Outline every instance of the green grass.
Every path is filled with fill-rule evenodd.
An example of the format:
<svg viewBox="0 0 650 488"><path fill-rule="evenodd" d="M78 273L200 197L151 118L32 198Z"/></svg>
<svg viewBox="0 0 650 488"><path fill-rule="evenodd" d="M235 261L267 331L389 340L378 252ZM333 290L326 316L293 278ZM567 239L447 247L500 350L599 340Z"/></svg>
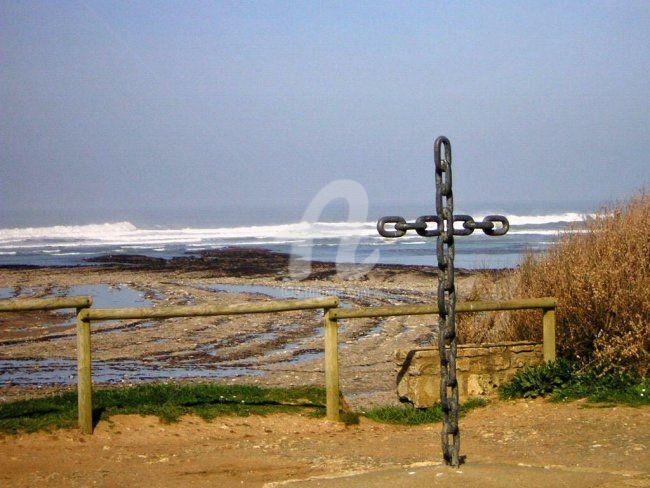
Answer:
<svg viewBox="0 0 650 488"><path fill-rule="evenodd" d="M442 411L440 403L430 408L424 409L419 409L409 405L378 407L370 410L362 415L377 422L404 425L416 425L440 422L442 419ZM461 416L473 409L487 405L487 400L476 398L467 401L460 405L459 410Z"/></svg>
<svg viewBox="0 0 650 488"><path fill-rule="evenodd" d="M316 416L324 416L325 391L321 388L298 388L294 389L266 388L251 386L233 386L209 384L147 384L123 388L97 389L93 396L95 421L109 419L112 415L123 414L156 415L164 422L176 422L182 415L195 414L207 420L220 416L247 416L252 414L261 415L284 412L307 412ZM0 432L11 433L74 427L77 423L77 400L76 391L47 397L0 404Z"/></svg>
<svg viewBox="0 0 650 488"><path fill-rule="evenodd" d="M534 367L528 367L518 370L510 382L505 384L500 387L500 396L505 399L514 398L534 398L551 394L555 391L566 387L571 383L575 381L576 372L573 363L563 360L559 360Z"/></svg>
<svg viewBox="0 0 650 488"><path fill-rule="evenodd" d="M650 392L650 383L647 379L641 379L621 374L612 374L600 377L592 373L579 374L577 381L571 382L563 387L556 390L551 396L552 401L567 401L585 398L591 403L597 404L639 406L650 405L650 400L648 396Z"/></svg>
<svg viewBox="0 0 650 488"><path fill-rule="evenodd" d="M276 413L305 413L318 417L325 416L325 390L316 387L288 389L230 385L161 383L163 384L145 384L131 387L98 389L94 393L94 421L105 420L116 414L156 415L164 422L173 422L187 414L195 414L207 420L220 416L233 416L264 415ZM622 373L602 374L595 370L580 371L571 363L564 361L519 370L511 382L500 388L502 398L532 398L546 395L553 401L563 401L586 398L594 405L622 404L636 406L649 405L650 383L647 378L641 378ZM76 391L34 399L0 404L0 433L29 432L74 427L77 423L77 400ZM440 404L428 409L419 409L409 406L373 408L362 415L377 422L405 425L413 425L440 422L442 417ZM483 399L471 399L461 405L460 414L487 404ZM345 423L351 424L358 422L358 413L343 414Z"/></svg>
<svg viewBox="0 0 650 488"><path fill-rule="evenodd" d="M649 405L650 383L648 379L625 373L609 372L605 373L594 368L585 370L579 370L575 364L565 360L558 361L535 367L524 368L518 371L510 382L500 388L501 398L534 398L540 396L548 396L551 401L567 401L585 398L593 404L620 404L634 406Z"/></svg>

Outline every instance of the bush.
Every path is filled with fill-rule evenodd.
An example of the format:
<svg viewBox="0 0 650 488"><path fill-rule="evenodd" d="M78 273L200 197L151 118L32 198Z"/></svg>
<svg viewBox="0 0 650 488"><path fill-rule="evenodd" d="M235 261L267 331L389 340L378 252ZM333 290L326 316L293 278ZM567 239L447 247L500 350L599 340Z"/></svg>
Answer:
<svg viewBox="0 0 650 488"><path fill-rule="evenodd" d="M558 299L557 326L557 347L559 355L575 362L580 366L594 365L604 373L613 370L631 372L645 377L648 373L650 340L650 198L642 192L627 203L603 209L593 218L588 218L585 223L561 235L557 244L541 255L527 255L520 266L508 276L486 274L476 277L474 285L464 299L496 300L553 296ZM541 340L541 313L537 311L484 314L472 317L468 314L459 319L459 339L464 342L486 342L516 340Z"/></svg>
<svg viewBox="0 0 650 488"><path fill-rule="evenodd" d="M545 396L552 393L558 389L565 388L575 379L575 369L572 363L565 360L559 360L555 362L550 362L538 367L528 367L518 370L510 382L501 386L500 391L501 396L505 398L535 398L539 396Z"/></svg>
<svg viewBox="0 0 650 488"><path fill-rule="evenodd" d="M527 256L516 273L515 294L524 297L555 296L558 300L557 345L559 354L580 364L596 364L605 369L616 368L620 370L633 371L645 376L648 372L648 352L650 344L650 245L648 239L650 232L650 198L644 193L621 205L601 211L596 217L587 220L585 229L580 232L563 234L558 244L539 257ZM530 322L519 314L512 317L514 329L530 328Z"/></svg>
<svg viewBox="0 0 650 488"><path fill-rule="evenodd" d="M647 380L633 374L615 371L605 372L597 367L590 367L585 370L578 369L576 365L566 360L558 360L557 362L549 363L540 366L523 368L517 372L510 382L501 386L499 390L502 398L534 398L540 396L550 396L552 400L559 401L587 398L590 402L624 404L635 406L649 404L650 385Z"/></svg>

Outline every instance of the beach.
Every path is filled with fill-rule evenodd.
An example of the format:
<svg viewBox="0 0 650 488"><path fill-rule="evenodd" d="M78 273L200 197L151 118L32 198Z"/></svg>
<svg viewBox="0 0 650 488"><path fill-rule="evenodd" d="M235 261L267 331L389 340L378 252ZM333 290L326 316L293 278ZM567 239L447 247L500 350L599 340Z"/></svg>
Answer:
<svg viewBox="0 0 650 488"><path fill-rule="evenodd" d="M288 255L262 250L228 248L203 253L191 257L166 260L136 256L103 257L85 266L61 267L6 267L0 275L0 286L5 298L83 295L88 294L95 296L94 308L237 303L260 300L337 296L343 306L432 303L436 297L437 268L421 266L378 265L362 277L344 279L332 263L314 262L308 279L293 281L287 278ZM142 381L219 381L228 383L286 387L324 384L322 311L308 310L273 314L100 322L92 325L93 380L95 385L127 385ZM0 396L3 401L74 388L76 377L76 336L73 310L48 312L44 311L3 314L0 318ZM435 337L438 321L426 315L341 321L339 328L341 387L345 398L353 408L396 403L394 350L429 345ZM459 271L456 281L460 298L479 274L497 276L508 271Z"/></svg>

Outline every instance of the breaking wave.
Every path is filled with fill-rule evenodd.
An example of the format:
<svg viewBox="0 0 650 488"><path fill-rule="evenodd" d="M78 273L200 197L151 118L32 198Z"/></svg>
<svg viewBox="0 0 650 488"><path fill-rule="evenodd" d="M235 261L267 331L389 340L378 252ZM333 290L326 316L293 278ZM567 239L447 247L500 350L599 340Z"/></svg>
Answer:
<svg viewBox="0 0 650 488"><path fill-rule="evenodd" d="M193 247L200 245L242 245L272 243L276 244L300 242L313 239L318 240L339 239L352 236L382 239L376 234L376 222L303 222L275 225L205 228L183 228L177 229L139 228L129 222L121 222L72 226L56 226L0 229L0 246L4 253L16 249L52 247L65 248L93 246L155 246L175 244ZM583 220L585 216L578 213L571 212L560 214L536 215L507 215L515 234L526 233L544 235L551 235L558 232L558 228L539 228L549 224L566 224ZM480 220L484 215L476 215L475 219ZM534 227L526 230L526 226Z"/></svg>

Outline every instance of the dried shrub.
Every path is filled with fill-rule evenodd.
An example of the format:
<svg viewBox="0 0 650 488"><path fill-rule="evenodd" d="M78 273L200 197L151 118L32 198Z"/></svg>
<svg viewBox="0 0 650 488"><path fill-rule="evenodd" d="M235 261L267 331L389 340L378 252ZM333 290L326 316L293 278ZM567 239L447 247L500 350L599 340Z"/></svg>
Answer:
<svg viewBox="0 0 650 488"><path fill-rule="evenodd" d="M509 279L501 280L478 279L467 299L499 299L553 296L558 299L557 328L557 345L559 354L580 364L595 364L607 370L612 368L634 372L646 376L649 368L650 323L650 198L644 191L626 203L603 209L593 218L589 218L582 227L562 234L557 244L540 256L527 255ZM541 318L538 312L519 312L497 318L495 314L480 318L464 318L459 324L460 339L467 342L481 342L499 340L541 339Z"/></svg>
<svg viewBox="0 0 650 488"><path fill-rule="evenodd" d="M526 335L526 330L513 330L512 316L513 312L507 312L486 312L457 314L457 323L458 339L460 343L475 343L475 344L522 340L536 340L541 334ZM462 293L460 300L465 301L497 301L513 298L513 274L482 272L475 275L468 292ZM541 323L541 316L538 321Z"/></svg>

